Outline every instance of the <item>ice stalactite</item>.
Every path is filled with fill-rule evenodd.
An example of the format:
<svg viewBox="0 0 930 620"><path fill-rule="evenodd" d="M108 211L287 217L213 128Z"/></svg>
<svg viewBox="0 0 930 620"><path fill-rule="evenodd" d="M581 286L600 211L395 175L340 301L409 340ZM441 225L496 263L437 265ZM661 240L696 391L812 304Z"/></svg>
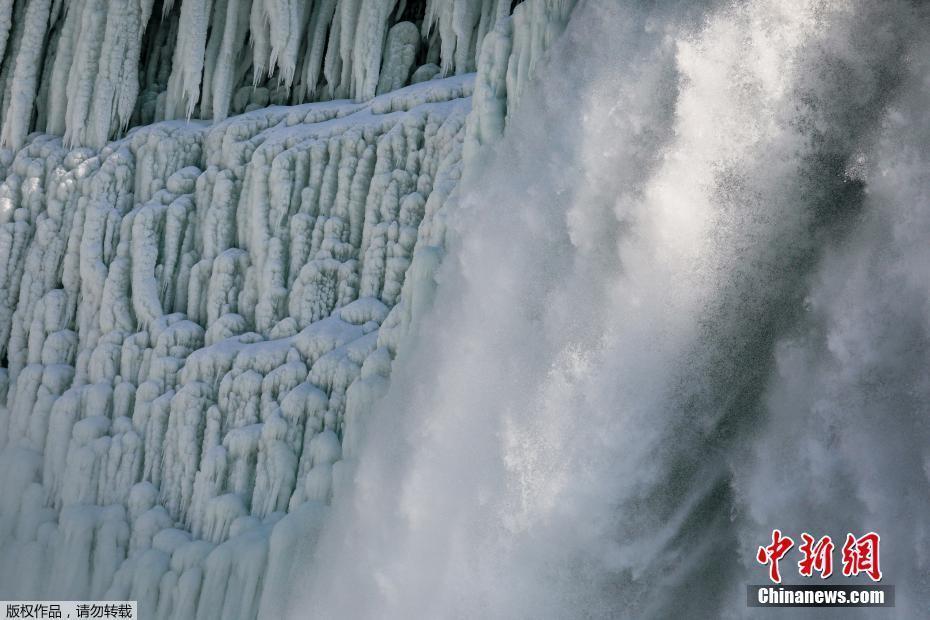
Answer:
<svg viewBox="0 0 930 620"><path fill-rule="evenodd" d="M21 147L29 128L37 91L39 75L38 70L41 66L45 47L44 43L51 9L51 0L39 0L29 2L23 16L22 30L16 55L9 86L10 91L7 108L3 116L3 125L0 134L0 143L16 149Z"/></svg>
<svg viewBox="0 0 930 620"><path fill-rule="evenodd" d="M207 38L212 4L211 0L186 0L181 5L178 34L174 49L174 55L171 74L166 95L164 119L190 118L193 114L200 97L201 80L204 67L204 56L207 46Z"/></svg>
<svg viewBox="0 0 930 620"><path fill-rule="evenodd" d="M204 76L206 86L201 108L206 109L212 100L212 105L209 109L213 120L223 121L228 115L236 79L236 64L238 52L245 46L248 30L249 3L244 0L229 0L226 4L226 13L223 19L223 30L215 61L211 63L211 76ZM217 7L223 7L222 3L218 3ZM219 37L218 30L215 36Z"/></svg>
<svg viewBox="0 0 930 620"><path fill-rule="evenodd" d="M292 104L329 99L365 101L408 84L418 68L440 65L443 75L475 72L485 35L510 14L511 0L434 0L409 5L392 0L186 0L157 4L152 0L78 0L54 3L50 0L0 1L1 144L19 150L30 131L37 130L65 136L66 145L100 148L132 126L163 120L194 118L222 120L228 116L271 104ZM526 60L536 54L563 24L574 0L538 0L518 4L514 17L523 23L518 47ZM513 68L517 83L528 66L525 60Z"/></svg>
<svg viewBox="0 0 930 620"><path fill-rule="evenodd" d="M14 0L3 0L0 4L0 59L5 55L10 33L12 26L13 10Z"/></svg>

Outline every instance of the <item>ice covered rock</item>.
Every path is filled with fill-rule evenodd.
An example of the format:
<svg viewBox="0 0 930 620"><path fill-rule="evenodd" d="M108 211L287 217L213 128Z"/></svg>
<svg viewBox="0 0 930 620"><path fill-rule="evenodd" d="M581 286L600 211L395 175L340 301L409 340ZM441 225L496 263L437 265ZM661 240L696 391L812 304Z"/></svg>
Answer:
<svg viewBox="0 0 930 620"><path fill-rule="evenodd" d="M67 146L85 145L100 149L131 126L162 120L193 118L222 120L233 114L283 104L332 99L366 100L407 85L418 57L425 53L429 66L437 63L443 75L474 72L486 34L511 11L511 0L432 0L412 4L395 0L325 0L302 2L295 0L165 0L156 9L154 0L115 2L104 0L0 2L0 80L7 94L0 103L0 145L19 150L32 129L64 136ZM527 0L534 8L525 11L526 33L517 40L525 58L535 57L535 51L553 35L553 19L563 21L574 0ZM521 62L518 82L532 62ZM421 71L414 83L425 78Z"/></svg>
<svg viewBox="0 0 930 620"><path fill-rule="evenodd" d="M345 461L357 453L369 411L386 389L394 357L430 300L445 242L447 205L454 206L475 89L507 64L499 58L475 77L478 50L511 4L494 0L435 0L407 5L381 0L264 1L206 0L107 2L103 0L0 2L0 366L0 597L133 598L155 618L251 617L276 606L281 584L267 576L290 571L287 552L296 544L312 544L332 497L348 479Z"/></svg>

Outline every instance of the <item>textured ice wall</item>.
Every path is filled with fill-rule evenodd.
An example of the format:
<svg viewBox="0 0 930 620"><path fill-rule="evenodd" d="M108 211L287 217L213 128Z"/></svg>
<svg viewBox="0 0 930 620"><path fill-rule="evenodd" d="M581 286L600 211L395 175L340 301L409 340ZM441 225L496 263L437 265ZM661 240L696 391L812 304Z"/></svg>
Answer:
<svg viewBox="0 0 930 620"><path fill-rule="evenodd" d="M32 129L65 136L65 145L101 147L131 126L179 118L221 119L271 104L289 104L334 99L363 100L433 76L475 72L486 34L511 13L511 0L191 0L1 0L0 13L0 145L19 149ZM529 27L517 45L538 52L556 22L565 20L575 0L538 0L517 11L519 21L536 24L548 32L533 32ZM530 59L528 54L516 70L523 73ZM553 23L545 14L560 16Z"/></svg>
<svg viewBox="0 0 930 620"><path fill-rule="evenodd" d="M69 136L21 133L22 148L0 150L0 598L138 598L143 615L153 618L251 618L280 612L298 558L308 557L334 491L358 445L361 422L387 386L393 359L431 300L466 143L471 153L501 137L506 116L548 45L567 22L569 3L529 0L494 28L495 54L481 54L479 73L436 80L432 70L413 85L360 102L343 100L261 108L218 122L172 120L138 128L101 148L68 146ZM385 42L387 53L401 55L411 34L400 29ZM110 23L115 13L96 9L82 15ZM407 79L392 73L378 88L394 89ZM95 57L78 45L73 63ZM30 0L17 10L49 10ZM471 112L473 91L485 101ZM59 93L49 103L73 102Z"/></svg>
<svg viewBox="0 0 930 620"><path fill-rule="evenodd" d="M208 128L171 123L142 128L99 152L64 150L60 138L38 137L16 154L5 173L4 298L16 300L3 316L6 405L0 412L4 497L0 531L5 557L0 587L8 596L137 597L160 617L194 617L201 590L206 604L199 617L255 617L269 533L279 518L307 502L327 502L342 451L340 439L382 386L397 344L425 287L443 236L441 210L459 173L470 77L433 82L415 90L432 104L400 92L358 107L343 102L259 111ZM237 612L220 614L227 587ZM396 305L406 282L406 303Z"/></svg>

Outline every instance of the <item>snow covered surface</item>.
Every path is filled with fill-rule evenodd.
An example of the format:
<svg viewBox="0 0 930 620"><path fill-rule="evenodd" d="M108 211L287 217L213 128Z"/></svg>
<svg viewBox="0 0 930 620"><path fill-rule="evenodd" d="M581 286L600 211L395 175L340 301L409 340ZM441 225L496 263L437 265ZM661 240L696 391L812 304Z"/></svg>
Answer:
<svg viewBox="0 0 930 620"><path fill-rule="evenodd" d="M564 27L570 3L528 0L509 18L510 1L436 0L427 1L421 29L402 19L406 5L376 0L163 2L136 1L0 1L1 92L0 221L0 599L138 599L146 618L277 618L299 558L308 558L334 493L351 485L346 463L356 458L373 403L387 390L393 360L430 304L447 238L447 222L467 157L478 157L480 145L500 139L509 108L554 36ZM428 46L427 63L414 67L422 46ZM493 42L494 51L479 53L484 41Z"/></svg>
<svg viewBox="0 0 930 620"><path fill-rule="evenodd" d="M362 105L343 101L259 110L213 125L168 122L140 128L101 150L66 150L58 137L37 136L5 165L2 242L3 312L0 316L0 351L9 361L3 375L7 406L0 410L3 498L28 497L20 504L5 499L0 524L6 562L0 581L4 595L139 598L142 609L164 609L158 617L193 617L199 590L221 589L203 600L222 603L226 589L247 599L235 601L238 617L255 617L271 528L288 512L308 502L327 503L332 492L333 471L343 455L340 439L380 392L415 305L427 294L444 233L442 212L461 170L461 149L473 78L469 75L417 85ZM35 564L24 569L20 559L27 549ZM228 571L248 571L230 581ZM48 569L49 589L39 588ZM193 593L183 587L198 580Z"/></svg>

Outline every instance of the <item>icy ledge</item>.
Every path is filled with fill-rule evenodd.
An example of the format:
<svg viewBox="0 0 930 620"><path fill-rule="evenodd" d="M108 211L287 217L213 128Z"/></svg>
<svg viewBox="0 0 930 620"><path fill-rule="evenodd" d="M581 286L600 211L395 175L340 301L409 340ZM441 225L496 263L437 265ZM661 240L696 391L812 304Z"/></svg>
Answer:
<svg viewBox="0 0 930 620"><path fill-rule="evenodd" d="M135 129L100 149L65 147L62 137L32 133L19 150L0 150L0 598L137 599L149 618L275 618L292 574L295 547L312 546L332 495L343 485L372 404L386 389L391 366L416 318L430 303L446 237L446 220L465 161L502 133L506 115L548 45L564 26L568 13L547 11L564 3L528 0L512 19L500 19L486 40L476 74L428 80L359 103L345 100L258 109L217 123L168 121Z"/></svg>

